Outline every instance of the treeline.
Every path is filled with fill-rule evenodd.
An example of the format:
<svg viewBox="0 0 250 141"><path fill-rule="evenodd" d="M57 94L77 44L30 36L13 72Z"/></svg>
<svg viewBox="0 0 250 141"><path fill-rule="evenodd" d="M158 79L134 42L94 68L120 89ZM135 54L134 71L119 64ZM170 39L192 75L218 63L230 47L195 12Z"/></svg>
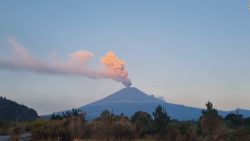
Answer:
<svg viewBox="0 0 250 141"><path fill-rule="evenodd" d="M38 118L38 116L37 112L33 109L27 107L27 106L19 104L17 102L7 99L4 97L0 97L0 124L4 122L15 121L25 121L34 120Z"/></svg>
<svg viewBox="0 0 250 141"><path fill-rule="evenodd" d="M31 123L27 129L32 133L35 140L49 140L54 139L64 141L68 141L76 139L89 139L107 141L129 141L139 139L146 139L170 141L250 141L250 118L244 118L240 113L234 113L228 114L225 118L221 117L210 101L206 105L207 109L203 111L198 121L178 121L171 118L162 106L157 106L151 116L150 114L142 111L137 112L130 118L122 114L120 115L116 115L111 111L106 110L101 113L99 117L92 121L88 122L85 119L86 113L74 109L70 112L64 113L62 116L53 114L50 120L39 120Z"/></svg>
<svg viewBox="0 0 250 141"><path fill-rule="evenodd" d="M43 140L44 141L72 141L79 140L104 141L131 141L140 139L140 141L152 140L173 141L250 141L250 117L246 118L237 112L229 114L225 117L221 117L210 101L206 105L206 110L203 110L198 121L178 121L170 117L165 109L161 105L157 106L151 116L151 114L141 111L135 112L133 116L129 117L122 114L120 115L116 115L111 111L106 110L101 113L99 117L92 121L86 121L86 113L74 109L70 112L67 112L62 115L52 115L50 120L38 120L31 122L27 122L24 124L19 124L13 128L11 128L12 137L17 140L20 131L24 131L32 133L32 139L35 141Z"/></svg>

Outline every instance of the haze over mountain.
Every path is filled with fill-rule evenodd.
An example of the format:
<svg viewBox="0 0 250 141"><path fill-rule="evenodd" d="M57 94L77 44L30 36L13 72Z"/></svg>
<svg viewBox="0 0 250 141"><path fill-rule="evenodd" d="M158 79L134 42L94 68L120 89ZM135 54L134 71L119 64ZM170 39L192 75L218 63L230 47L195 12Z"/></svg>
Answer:
<svg viewBox="0 0 250 141"><path fill-rule="evenodd" d="M175 104L169 103L163 100L152 95L149 95L134 87L127 87L129 88L124 88L102 99L84 106L80 107L79 109L87 113L87 119L93 119L99 116L100 113L104 110L111 110L116 114L122 114L122 113L128 116L130 116L136 112L137 111L143 111L147 112L151 114L156 106L160 104L160 105L164 106L167 111L172 118L180 120L196 120L199 118L202 109L198 108L190 107L182 105ZM245 116L250 116L250 111L248 110L237 109L238 111L239 112ZM219 113L223 116L231 112L235 112L236 110L234 111L219 111Z"/></svg>

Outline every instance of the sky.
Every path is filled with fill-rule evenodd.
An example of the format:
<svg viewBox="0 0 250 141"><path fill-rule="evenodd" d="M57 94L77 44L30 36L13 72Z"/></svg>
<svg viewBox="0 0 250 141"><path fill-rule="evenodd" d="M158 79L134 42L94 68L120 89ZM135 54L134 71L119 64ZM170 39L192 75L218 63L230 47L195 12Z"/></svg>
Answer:
<svg viewBox="0 0 250 141"><path fill-rule="evenodd" d="M124 1L110 0L105 1L99 0L74 1L58 0L29 1L9 0L0 2L0 62L5 59L5 65L0 66L0 95L34 108L41 115L82 106L109 95L124 87L122 83L125 77L130 79L133 87L137 87L148 94L152 94L158 97L163 97L167 102L196 107L205 107L206 101L212 101L216 109L231 110L237 108L250 109L250 12L248 8L248 0L191 0L187 1L175 0L128 0ZM122 72L113 72L120 75L114 75L104 74L99 80L88 74L86 68L99 73L103 66L99 59L111 52L122 61L120 67ZM78 69L77 63L79 58L83 60L84 73L80 75L70 75L79 73L70 68ZM31 66L21 66L24 62L14 55L19 51L20 56L31 62ZM91 54L86 58L81 56L74 60L74 53ZM55 64L65 66L58 70L50 66ZM17 52L13 53L12 48L16 48ZM59 62L55 62L55 58L60 58ZM21 46L21 53L17 48Z"/></svg>

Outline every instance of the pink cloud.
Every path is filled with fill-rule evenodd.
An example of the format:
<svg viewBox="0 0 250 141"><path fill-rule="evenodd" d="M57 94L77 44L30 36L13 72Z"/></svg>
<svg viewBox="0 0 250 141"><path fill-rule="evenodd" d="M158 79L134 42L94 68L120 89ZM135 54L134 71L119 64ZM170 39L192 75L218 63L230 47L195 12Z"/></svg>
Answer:
<svg viewBox="0 0 250 141"><path fill-rule="evenodd" d="M88 51L84 51L82 50L71 53L69 53L67 60L62 60L58 58L53 60L49 62L48 61L44 61L34 56L24 47L13 38L10 38L8 41L11 47L11 51L8 57L2 58L0 56L0 68L5 69L17 71L31 71L39 73L53 74L66 75L78 75L96 79L101 78L109 78L123 83L127 87L131 85L131 83L128 77L128 73L125 69L125 61L121 60L112 52L108 52L106 56L102 57L100 61L102 65L103 63L104 69L92 69L87 65L88 61L94 57L94 54Z"/></svg>

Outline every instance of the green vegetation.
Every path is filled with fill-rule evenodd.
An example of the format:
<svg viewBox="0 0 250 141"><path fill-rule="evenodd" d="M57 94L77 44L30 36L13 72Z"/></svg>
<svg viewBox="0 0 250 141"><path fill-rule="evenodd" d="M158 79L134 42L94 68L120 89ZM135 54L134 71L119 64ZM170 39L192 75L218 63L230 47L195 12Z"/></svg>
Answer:
<svg viewBox="0 0 250 141"><path fill-rule="evenodd" d="M50 120L39 120L28 122L24 122L10 125L1 123L0 125L1 129L5 129L10 132L12 141L18 141L19 133L26 132L32 133L32 140L37 141L250 141L250 118L245 118L237 112L229 114L224 118L220 116L210 101L206 105L207 109L202 111L201 115L198 121L183 121L171 120L166 111L161 105L157 106L152 114L153 117L148 113L141 111L135 112L130 118L122 114L120 115L116 115L111 111L106 110L101 113L99 117L92 121L87 122L85 119L86 113L80 111L75 109L69 112L69 111L61 115L52 115Z"/></svg>

